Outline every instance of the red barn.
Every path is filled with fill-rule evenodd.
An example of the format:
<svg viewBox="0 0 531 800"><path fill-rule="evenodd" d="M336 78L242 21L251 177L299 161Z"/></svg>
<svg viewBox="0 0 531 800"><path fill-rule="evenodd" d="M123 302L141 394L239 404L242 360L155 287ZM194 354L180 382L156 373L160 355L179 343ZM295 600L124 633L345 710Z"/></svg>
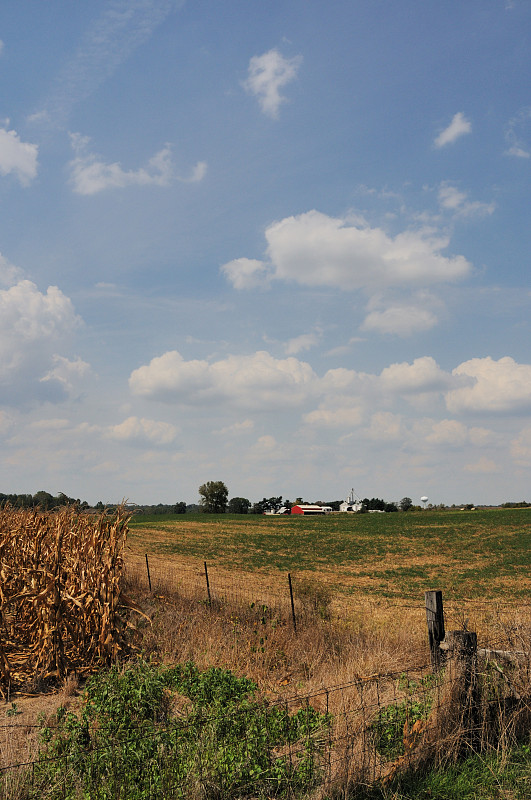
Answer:
<svg viewBox="0 0 531 800"><path fill-rule="evenodd" d="M324 515L328 514L332 512L332 508L328 506L311 505L305 504L301 504L292 506L291 510L291 514L306 515Z"/></svg>

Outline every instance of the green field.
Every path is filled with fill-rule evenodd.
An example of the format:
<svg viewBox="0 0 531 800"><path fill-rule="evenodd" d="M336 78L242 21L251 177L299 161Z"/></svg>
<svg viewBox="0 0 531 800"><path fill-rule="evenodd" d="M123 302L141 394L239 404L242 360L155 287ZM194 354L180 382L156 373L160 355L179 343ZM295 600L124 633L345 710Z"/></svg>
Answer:
<svg viewBox="0 0 531 800"><path fill-rule="evenodd" d="M192 514L169 516L139 516L131 519L129 543L134 552L161 555L176 562L193 559L233 570L266 572L272 575L286 572L312 574L343 591L390 597L420 597L426 588L442 588L447 596L456 598L523 599L528 597L531 584L531 509L493 509L473 511L429 511L389 514L335 514L324 517L256 516Z"/></svg>

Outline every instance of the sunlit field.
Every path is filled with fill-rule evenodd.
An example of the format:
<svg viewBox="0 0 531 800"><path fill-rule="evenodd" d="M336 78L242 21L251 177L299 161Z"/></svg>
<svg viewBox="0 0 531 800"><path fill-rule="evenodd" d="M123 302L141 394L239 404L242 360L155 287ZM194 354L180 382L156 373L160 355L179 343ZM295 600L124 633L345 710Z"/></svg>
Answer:
<svg viewBox="0 0 531 800"><path fill-rule="evenodd" d="M528 595L531 584L531 509L495 509L479 511L417 512L389 514L334 514L324 517L192 514L158 517L133 517L130 524L129 555L163 556L165 561L191 568L204 562L226 571L252 573L257 580L266 575L269 581L284 581L287 572L320 580L339 593L392 599L421 597L427 588L441 588L448 597L459 599L521 600Z"/></svg>

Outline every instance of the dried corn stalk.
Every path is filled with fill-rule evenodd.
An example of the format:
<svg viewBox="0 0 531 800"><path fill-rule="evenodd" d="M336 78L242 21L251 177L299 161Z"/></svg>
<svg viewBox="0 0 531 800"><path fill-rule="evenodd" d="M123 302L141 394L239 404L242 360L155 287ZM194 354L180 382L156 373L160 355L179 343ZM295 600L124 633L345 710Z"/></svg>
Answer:
<svg viewBox="0 0 531 800"><path fill-rule="evenodd" d="M114 660L125 647L123 608L134 608L133 604L121 595L122 556L130 516L122 507L112 514L91 515L70 508L48 513L4 507L0 509L0 693L4 695L11 687L27 683L62 677L70 670L83 671Z"/></svg>

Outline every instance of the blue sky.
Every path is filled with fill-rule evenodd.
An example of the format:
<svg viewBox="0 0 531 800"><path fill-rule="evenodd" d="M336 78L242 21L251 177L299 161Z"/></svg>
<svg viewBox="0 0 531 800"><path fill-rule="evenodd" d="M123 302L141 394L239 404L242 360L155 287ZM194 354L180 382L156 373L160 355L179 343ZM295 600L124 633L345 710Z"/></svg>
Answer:
<svg viewBox="0 0 531 800"><path fill-rule="evenodd" d="M433 503L493 503L531 498L531 372L530 331L531 3L525 0L322 2L303 0L267 3L159 0L95 0L88 2L5 0L0 9L0 438L0 492L60 491L92 501L196 502L198 485L208 480L225 480L231 496L336 499L354 491L391 500L427 495Z"/></svg>

